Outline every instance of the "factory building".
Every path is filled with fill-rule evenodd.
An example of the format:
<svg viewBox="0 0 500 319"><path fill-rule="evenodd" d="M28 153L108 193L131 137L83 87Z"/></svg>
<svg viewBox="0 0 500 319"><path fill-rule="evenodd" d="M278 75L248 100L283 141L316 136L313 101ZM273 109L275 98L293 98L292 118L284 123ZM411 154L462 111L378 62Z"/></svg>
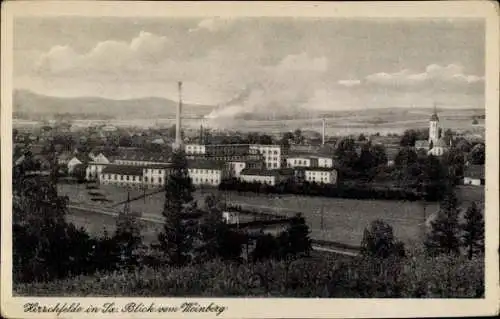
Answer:
<svg viewBox="0 0 500 319"><path fill-rule="evenodd" d="M259 152L262 156L267 169L278 169L284 167L286 162L284 160L285 155L285 150L283 146L277 145L272 145L250 144L250 150L255 150Z"/></svg>

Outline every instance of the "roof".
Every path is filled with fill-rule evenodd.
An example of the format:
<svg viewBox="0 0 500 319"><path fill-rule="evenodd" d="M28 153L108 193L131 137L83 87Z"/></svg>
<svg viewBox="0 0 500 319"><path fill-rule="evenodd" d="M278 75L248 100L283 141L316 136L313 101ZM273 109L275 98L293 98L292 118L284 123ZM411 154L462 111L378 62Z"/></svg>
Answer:
<svg viewBox="0 0 500 319"><path fill-rule="evenodd" d="M431 116L430 121L439 121L439 119L435 111Z"/></svg>
<svg viewBox="0 0 500 319"><path fill-rule="evenodd" d="M331 172L332 171L336 171L336 169L331 167L304 167L303 170L306 171L327 171Z"/></svg>
<svg viewBox="0 0 500 319"><path fill-rule="evenodd" d="M483 165L469 165L466 169L464 175L466 177L478 179L484 179L485 177L485 166Z"/></svg>
<svg viewBox="0 0 500 319"><path fill-rule="evenodd" d="M166 142L162 139L164 138L156 138L158 139L154 139L151 143L156 144L163 144Z"/></svg>
<svg viewBox="0 0 500 319"><path fill-rule="evenodd" d="M115 157L115 160L129 160L142 161L159 162L163 162L167 163L170 159L170 155L164 152L160 153L153 153L147 150L141 149L131 149L123 150L123 149L118 151L118 153Z"/></svg>
<svg viewBox="0 0 500 319"><path fill-rule="evenodd" d="M92 162L93 160L89 155L85 154L76 154L78 155L74 156L75 157L81 162L84 163Z"/></svg>
<svg viewBox="0 0 500 319"><path fill-rule="evenodd" d="M123 175L142 176L143 174L143 167L139 166L125 165L107 165L102 171L103 174L114 174Z"/></svg>
<svg viewBox="0 0 500 319"><path fill-rule="evenodd" d="M187 162L188 168L205 169L223 169L225 165L226 164L222 161L208 160L198 159L200 160L188 160Z"/></svg>
<svg viewBox="0 0 500 319"><path fill-rule="evenodd" d="M445 139L444 138L440 138L435 144L436 145L432 145L435 147L439 147L446 148L448 146Z"/></svg>
<svg viewBox="0 0 500 319"><path fill-rule="evenodd" d="M295 151L293 152L291 152L288 154L288 158L326 158L333 159L333 156L331 155L322 154L317 152L311 153L313 152Z"/></svg>
<svg viewBox="0 0 500 319"><path fill-rule="evenodd" d="M429 142L426 140L419 140L415 141L415 147L418 148L428 148L429 146Z"/></svg>
<svg viewBox="0 0 500 319"><path fill-rule="evenodd" d="M244 168L240 173L240 177L241 175L260 176L275 176L279 175L279 171L275 170L260 169L252 168Z"/></svg>

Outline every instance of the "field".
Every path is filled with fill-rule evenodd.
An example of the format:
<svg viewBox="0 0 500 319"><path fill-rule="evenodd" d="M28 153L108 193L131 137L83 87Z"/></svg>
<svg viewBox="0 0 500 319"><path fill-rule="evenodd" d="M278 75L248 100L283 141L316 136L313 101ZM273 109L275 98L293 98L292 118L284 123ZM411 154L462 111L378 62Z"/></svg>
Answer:
<svg viewBox="0 0 500 319"><path fill-rule="evenodd" d="M195 197L199 205L203 207L203 199L209 193L218 193L228 204L239 205L244 208L271 212L291 216L298 212L303 213L311 230L312 239L330 240L353 245L358 245L361 241L364 229L372 220L381 219L391 224L398 238L409 244L421 241L424 230L424 220L437 211L439 203L409 202L405 201L361 200L284 195L280 196L272 196L252 194L239 194L235 192L222 193L215 189L196 190ZM72 205L97 208L107 210L119 211L124 206L115 204L127 200L127 194L126 190L112 186L102 186L97 190L87 190L84 185L60 185L60 194L69 196ZM104 226L111 232L114 228L114 217L72 209L72 215L67 217L77 225L87 227L91 233L99 233ZM158 193L130 203L131 211L142 212L144 216L161 217L164 199L163 193ZM460 187L457 192L463 206L467 207L471 201L484 202L484 189L480 187ZM157 231L161 225L149 226L142 232L146 238L154 238ZM98 191L105 196L108 202L93 202L88 192ZM130 197L133 198L144 193L138 190L130 190Z"/></svg>

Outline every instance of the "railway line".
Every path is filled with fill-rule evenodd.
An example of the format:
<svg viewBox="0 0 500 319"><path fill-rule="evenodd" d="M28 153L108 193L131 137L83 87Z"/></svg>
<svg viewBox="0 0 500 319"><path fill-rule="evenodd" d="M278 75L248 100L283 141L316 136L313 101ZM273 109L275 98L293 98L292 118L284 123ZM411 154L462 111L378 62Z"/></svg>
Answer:
<svg viewBox="0 0 500 319"><path fill-rule="evenodd" d="M355 256L359 254L359 248L355 247L348 246L340 243L327 241L319 241L313 240L312 245L313 250L329 253L344 255L349 256ZM68 205L68 212L71 216L72 213L81 212L85 213L88 212L105 215L113 217L117 217L119 213L118 211L109 209L105 209L94 207L86 207L74 205ZM164 220L161 217L149 214L143 214L137 218L145 222L156 224L163 224Z"/></svg>

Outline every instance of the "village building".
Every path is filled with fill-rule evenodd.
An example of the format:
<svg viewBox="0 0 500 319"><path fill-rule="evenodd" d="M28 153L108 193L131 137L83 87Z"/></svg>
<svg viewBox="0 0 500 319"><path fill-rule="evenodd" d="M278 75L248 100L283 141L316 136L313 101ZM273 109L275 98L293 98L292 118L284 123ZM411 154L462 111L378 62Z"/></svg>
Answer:
<svg viewBox="0 0 500 319"><path fill-rule="evenodd" d="M231 161L227 162L227 166L228 174L229 177L234 177L238 178L240 175L242 170L246 168L257 169L262 169L264 168L264 164L262 160L249 160L245 161Z"/></svg>
<svg viewBox="0 0 500 319"><path fill-rule="evenodd" d="M429 137L427 141L423 140L419 140L415 141L415 150L426 150L428 154L436 156L442 156L448 151L451 146L452 140L447 144L445 137L441 134L442 130L439 124L439 118L435 108L434 111L429 121Z"/></svg>
<svg viewBox="0 0 500 319"><path fill-rule="evenodd" d="M290 154L289 154L286 160L287 165L286 166L291 168L298 167L333 167L334 164L333 157L325 156L312 153L303 153L295 152Z"/></svg>
<svg viewBox="0 0 500 319"><path fill-rule="evenodd" d="M274 169L245 169L241 171L239 179L244 182L252 183L256 182L269 185L274 186L282 182L284 182L292 178L294 174L293 170L286 171Z"/></svg>
<svg viewBox="0 0 500 319"><path fill-rule="evenodd" d="M167 165L150 165L146 166L130 165L121 165L109 164L102 167L99 177L99 183L106 185L113 185L125 187L144 188L156 188L163 187L168 176L170 174L171 166Z"/></svg>
<svg viewBox="0 0 500 319"><path fill-rule="evenodd" d="M202 160L188 160L188 171L192 181L193 185L199 185L218 186L227 175L227 171L225 168L225 163L220 161Z"/></svg>
<svg viewBox="0 0 500 319"><path fill-rule="evenodd" d="M463 181L464 185L474 185L476 186L485 185L485 166L483 165L468 165L465 170L464 175L464 179Z"/></svg>
<svg viewBox="0 0 500 319"><path fill-rule="evenodd" d="M337 184L338 180L338 172L336 169L323 167L317 167L313 168L304 168L304 177L305 181L310 182L321 184Z"/></svg>
<svg viewBox="0 0 500 319"><path fill-rule="evenodd" d="M285 148L280 145L272 145L250 144L250 150L256 150L262 155L267 169L278 169L283 167L286 165L285 156Z"/></svg>

